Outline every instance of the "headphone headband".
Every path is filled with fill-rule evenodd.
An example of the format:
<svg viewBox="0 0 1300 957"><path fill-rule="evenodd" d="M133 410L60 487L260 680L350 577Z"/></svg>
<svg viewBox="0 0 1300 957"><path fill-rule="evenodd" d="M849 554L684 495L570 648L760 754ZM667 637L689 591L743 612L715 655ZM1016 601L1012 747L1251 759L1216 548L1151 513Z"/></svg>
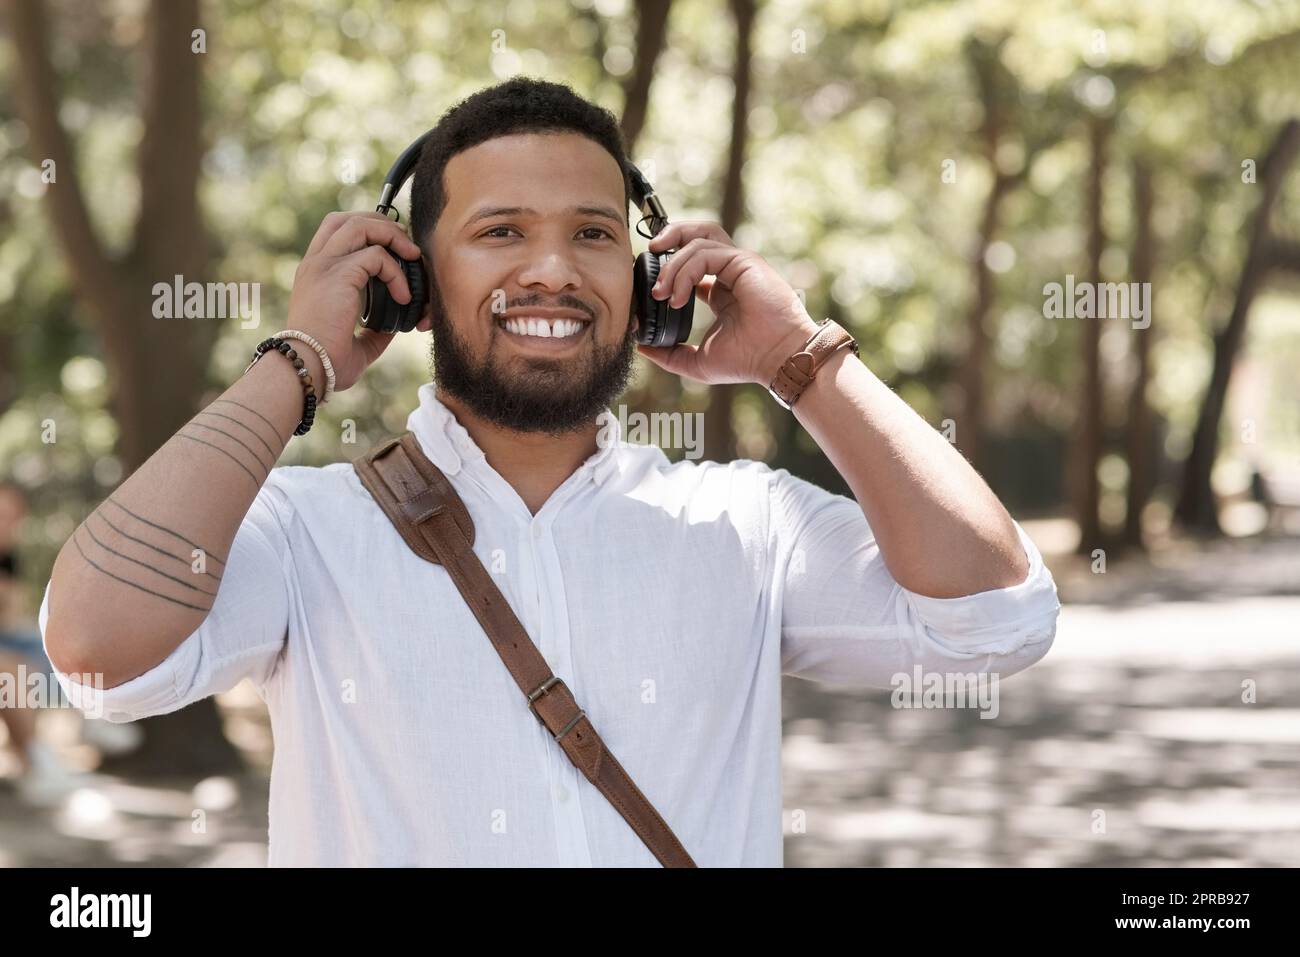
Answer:
<svg viewBox="0 0 1300 957"><path fill-rule="evenodd" d="M399 220L400 216L392 204L395 198L414 171L424 145L435 131L431 130L422 135L404 150L393 163L385 177L377 210L387 215L390 209ZM667 223L666 213L652 186L641 171L629 160L624 160L624 165L633 189L634 198L643 215L643 222L648 220L652 231L647 238L657 234Z"/></svg>
<svg viewBox="0 0 1300 957"><path fill-rule="evenodd" d="M648 250L639 254L632 264L633 282L632 315L638 324L637 342L648 345L669 346L684 343L690 334L695 301L694 291L682 306L672 307L668 301L657 299L650 293L661 269L675 250L653 253ZM415 329L429 294L430 277L421 258L405 261L390 250L389 254L399 263L411 292L409 303L397 303L391 298L387 284L375 276L371 276L366 286L366 299L362 317L363 325L385 334ZM652 239L669 223L664 208L646 177L631 161L624 158L620 163L626 181L643 215L635 228L643 238ZM389 169L383 185L377 211L400 218L393 204L397 195L413 173L423 149L432 134L431 129L406 148Z"/></svg>

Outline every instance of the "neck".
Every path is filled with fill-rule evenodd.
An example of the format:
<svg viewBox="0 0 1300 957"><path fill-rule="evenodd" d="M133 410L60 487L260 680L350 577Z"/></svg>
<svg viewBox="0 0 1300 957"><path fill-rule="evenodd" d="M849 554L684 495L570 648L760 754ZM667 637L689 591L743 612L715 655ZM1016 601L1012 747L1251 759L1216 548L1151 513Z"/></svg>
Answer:
<svg viewBox="0 0 1300 957"><path fill-rule="evenodd" d="M532 514L536 514L557 488L597 451L598 424L594 422L587 428L557 436L536 432L521 432L505 428L488 421L471 411L456 397L435 386L435 395L455 416L484 454L489 465L515 489Z"/></svg>

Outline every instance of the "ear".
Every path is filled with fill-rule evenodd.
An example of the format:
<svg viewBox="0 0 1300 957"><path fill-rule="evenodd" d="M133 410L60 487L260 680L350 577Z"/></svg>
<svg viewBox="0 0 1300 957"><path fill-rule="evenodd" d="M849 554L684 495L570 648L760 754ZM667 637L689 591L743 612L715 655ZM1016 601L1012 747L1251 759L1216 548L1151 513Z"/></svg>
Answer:
<svg viewBox="0 0 1300 957"><path fill-rule="evenodd" d="M431 330L432 324L432 312L431 297L426 295L425 301L421 316L414 329L419 332L427 332Z"/></svg>

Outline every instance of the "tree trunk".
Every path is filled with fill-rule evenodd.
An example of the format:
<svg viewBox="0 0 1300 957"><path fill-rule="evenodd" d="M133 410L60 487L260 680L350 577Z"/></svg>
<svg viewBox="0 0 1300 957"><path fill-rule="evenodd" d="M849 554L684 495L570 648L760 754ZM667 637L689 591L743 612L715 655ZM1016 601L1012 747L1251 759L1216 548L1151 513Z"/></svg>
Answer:
<svg viewBox="0 0 1300 957"><path fill-rule="evenodd" d="M733 78L734 94L731 118L731 133L719 223L728 234L733 236L744 217L744 197L743 164L748 141L748 120L752 70L752 38L756 12L756 0L731 0L730 4L737 31ZM733 426L733 411L739 383L710 386L708 414L710 426L704 431L703 458L713 461L726 461L735 457L736 439Z"/></svg>
<svg viewBox="0 0 1300 957"><path fill-rule="evenodd" d="M625 146L629 156L634 155L634 148L647 118L650 91L657 62L665 44L667 24L672 0L644 0L638 6L637 44L634 66L624 85L624 106L621 125Z"/></svg>
<svg viewBox="0 0 1300 957"><path fill-rule="evenodd" d="M985 374L990 342L987 322L996 298L994 275L985 260L987 250L999 232L1003 203L1019 177L1002 172L997 156L1005 123L999 79L998 47L972 41L967 47L967 57L981 94L983 110L980 131L984 155L993 179L982 212L976 246L971 253L973 297L966 317L967 343L958 374L962 398L962 409L955 444L977 471L984 472L984 441L987 431L987 392Z"/></svg>
<svg viewBox="0 0 1300 957"><path fill-rule="evenodd" d="M1104 545L1099 513L1100 487L1097 473L1102 451L1102 383L1099 351L1101 319L1082 319L1080 331L1084 369L1071 474L1074 484L1074 510L1080 533L1078 551L1085 555ZM1104 178L1111 121L1104 117L1090 117L1089 132L1091 159L1086 189L1088 277L1095 287L1102 281L1101 260L1106 240L1103 218Z"/></svg>
<svg viewBox="0 0 1300 957"><path fill-rule="evenodd" d="M1153 488L1155 450L1154 446L1153 415L1147 396L1150 379L1150 349L1154 327L1153 299L1148 301L1150 325L1145 329L1133 329L1136 369L1128 406L1130 413L1127 435L1129 478L1124 535L1124 544L1139 548L1144 547L1141 519ZM1133 280L1139 284L1152 282L1155 252L1152 225L1152 214L1154 202L1150 167L1140 160L1134 163L1135 230L1133 256Z"/></svg>
<svg viewBox="0 0 1300 957"><path fill-rule="evenodd" d="M121 433L118 451L126 474L135 470L191 417L203 391L209 354L220 330L214 319L169 321L152 318L152 287L155 282L171 282L176 274L198 282L208 259L207 239L198 204L197 187L202 153L199 55L191 53L191 32L200 22L197 0L154 0L146 30L142 113L145 129L138 158L142 202L131 253L115 259L104 248L89 217L71 142L59 121L60 85L50 57L49 27L41 0L14 0L11 22L18 63L20 111L29 127L37 162L54 159L57 181L46 193L53 228L72 282L97 333L108 369L112 408ZM141 721L144 743L135 753L111 762L113 768L138 774L215 773L237 769L243 762L222 733L215 703L209 698L172 714Z"/></svg>
<svg viewBox="0 0 1300 957"><path fill-rule="evenodd" d="M1218 435L1232 371L1245 336L1250 307L1276 257L1272 255L1269 222L1287 173L1300 151L1300 122L1292 118L1282 127L1260 170L1261 197L1252 226L1241 277L1231 313L1223 329L1214 336L1214 357L1210 381L1199 413L1191 450L1185 463L1181 490L1175 516L1187 531L1213 536L1222 534L1211 481L1213 467L1218 451Z"/></svg>
<svg viewBox="0 0 1300 957"><path fill-rule="evenodd" d="M639 5L634 69L623 84L624 106L620 123L625 149L629 157L633 157L648 115L649 98L656 66L664 48L671 0L654 0ZM675 376L671 376L652 366L645 387L635 392L629 402L629 412L647 414L666 409L676 409L681 407L681 381ZM634 229L641 216L638 212L632 222ZM592 13L593 17L600 23L599 15ZM656 185L655 177L651 177L651 185Z"/></svg>

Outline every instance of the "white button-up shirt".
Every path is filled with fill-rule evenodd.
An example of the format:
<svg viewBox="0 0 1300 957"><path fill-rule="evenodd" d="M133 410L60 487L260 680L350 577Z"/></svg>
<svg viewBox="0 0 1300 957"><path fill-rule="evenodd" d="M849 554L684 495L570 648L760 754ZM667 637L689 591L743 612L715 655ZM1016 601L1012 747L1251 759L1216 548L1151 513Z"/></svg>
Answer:
<svg viewBox="0 0 1300 957"><path fill-rule="evenodd" d="M612 752L700 866L782 866L781 675L845 686L896 688L899 674L978 673L1006 676L1036 662L1051 646L1059 607L1054 583L1036 547L1016 524L1031 567L1024 583L957 599L915 595L892 580L859 504L756 461L670 463L659 448L626 443L617 433L560 485L535 516L426 383L407 426L463 499L476 526L475 550L556 675L564 679ZM104 692L99 703L109 721L122 722L170 712L250 678L268 706L275 743L270 788L269 865L659 866L654 857L605 797L580 774L535 716L444 569L413 554L347 463L274 468L237 531L214 605L201 627L151 670ZM51 591L47 586L38 621L45 633Z"/></svg>

